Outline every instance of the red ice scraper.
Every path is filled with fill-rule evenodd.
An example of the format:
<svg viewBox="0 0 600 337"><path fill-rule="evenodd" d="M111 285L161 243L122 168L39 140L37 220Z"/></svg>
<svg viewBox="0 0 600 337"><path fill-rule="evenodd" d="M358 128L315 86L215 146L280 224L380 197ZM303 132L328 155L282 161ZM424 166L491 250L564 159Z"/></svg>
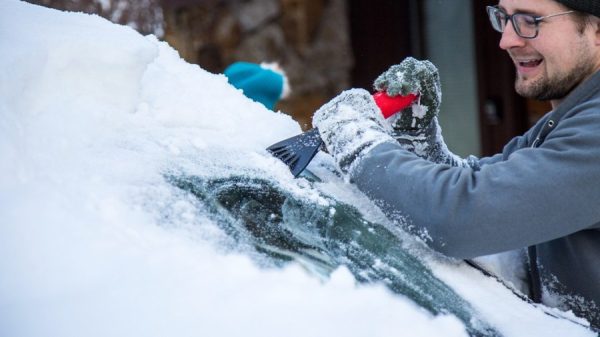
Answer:
<svg viewBox="0 0 600 337"><path fill-rule="evenodd" d="M323 142L317 129L313 129L296 136L283 140L268 147L267 149L271 154L285 163L290 169L295 178L301 173L310 162L319 150ZM418 96L415 94L409 94L405 96L390 96L383 92L378 92L372 95L376 103L385 118L389 117L411 105Z"/></svg>

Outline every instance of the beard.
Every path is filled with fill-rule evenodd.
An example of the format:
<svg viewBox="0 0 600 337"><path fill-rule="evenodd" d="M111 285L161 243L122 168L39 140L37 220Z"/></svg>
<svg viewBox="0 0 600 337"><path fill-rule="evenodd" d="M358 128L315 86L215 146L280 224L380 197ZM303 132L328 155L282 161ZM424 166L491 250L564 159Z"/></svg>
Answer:
<svg viewBox="0 0 600 337"><path fill-rule="evenodd" d="M528 84L525 84L526 78L517 74L517 78L515 82L515 88L517 93L522 96L528 98L532 98L540 101L561 99L567 96L575 86L582 82L592 73L593 69L590 64L583 64L578 64L578 65L568 73L559 73L551 77L542 77Z"/></svg>
<svg viewBox="0 0 600 337"><path fill-rule="evenodd" d="M575 87L583 81L594 72L594 65L591 52L587 45L582 44L578 49L576 60L578 60L573 68L560 70L552 75L546 74L528 83L528 77L517 73L515 83L515 89L518 94L526 98L531 98L542 101L549 100L557 100L566 97L571 91Z"/></svg>

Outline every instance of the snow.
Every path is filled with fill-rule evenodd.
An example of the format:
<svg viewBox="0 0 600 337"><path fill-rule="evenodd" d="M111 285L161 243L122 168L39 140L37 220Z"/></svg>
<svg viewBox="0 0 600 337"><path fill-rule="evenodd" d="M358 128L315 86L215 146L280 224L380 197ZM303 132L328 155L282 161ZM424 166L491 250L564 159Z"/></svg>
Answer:
<svg viewBox="0 0 600 337"><path fill-rule="evenodd" d="M164 181L165 172L181 172L203 176L218 176L233 172L258 172L287 186L291 192L318 199L263 149L268 145L301 132L299 126L285 114L270 112L228 84L225 77L184 62L173 49L153 36L141 36L129 27L112 24L98 16L60 12L14 0L1 0L0 5L0 227L0 336L315 336L395 336L409 330L411 336L467 336L463 324L453 315L432 316L409 300L392 294L382 285L358 286L349 271L341 267L327 281L319 280L294 263L282 269L262 269L246 256L219 248L227 238L201 209L199 202ZM508 290L464 268L432 259L433 271L477 307L506 336L591 336L590 331L568 321L553 318L515 298ZM518 317L504 316L513 310Z"/></svg>

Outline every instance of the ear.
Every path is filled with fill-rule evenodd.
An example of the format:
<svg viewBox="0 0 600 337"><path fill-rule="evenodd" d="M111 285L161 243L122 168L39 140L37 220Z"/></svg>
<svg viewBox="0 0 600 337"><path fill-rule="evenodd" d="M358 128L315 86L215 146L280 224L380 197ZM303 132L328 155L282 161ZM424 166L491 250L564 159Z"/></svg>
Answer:
<svg viewBox="0 0 600 337"><path fill-rule="evenodd" d="M595 44L596 46L600 46L600 18L594 17L594 21L593 25L595 29Z"/></svg>

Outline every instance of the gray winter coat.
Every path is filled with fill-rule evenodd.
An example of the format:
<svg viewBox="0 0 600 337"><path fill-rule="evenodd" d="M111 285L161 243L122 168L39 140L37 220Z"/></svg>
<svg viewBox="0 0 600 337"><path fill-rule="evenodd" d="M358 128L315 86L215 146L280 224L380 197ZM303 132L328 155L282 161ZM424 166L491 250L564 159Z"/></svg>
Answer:
<svg viewBox="0 0 600 337"><path fill-rule="evenodd" d="M563 295L566 302L565 307L590 320L594 326L600 327L600 71L576 88L556 109L545 116L529 131L509 142L500 154L475 161L475 166L466 168L434 163L420 158L393 143L379 144L361 160L351 174L351 178L361 190L381 205L383 210L390 215L401 213L407 218L416 232L426 232L431 246L444 254L460 258L469 258L534 246L537 250L537 264L544 290ZM544 139L536 140L544 126L550 131Z"/></svg>

